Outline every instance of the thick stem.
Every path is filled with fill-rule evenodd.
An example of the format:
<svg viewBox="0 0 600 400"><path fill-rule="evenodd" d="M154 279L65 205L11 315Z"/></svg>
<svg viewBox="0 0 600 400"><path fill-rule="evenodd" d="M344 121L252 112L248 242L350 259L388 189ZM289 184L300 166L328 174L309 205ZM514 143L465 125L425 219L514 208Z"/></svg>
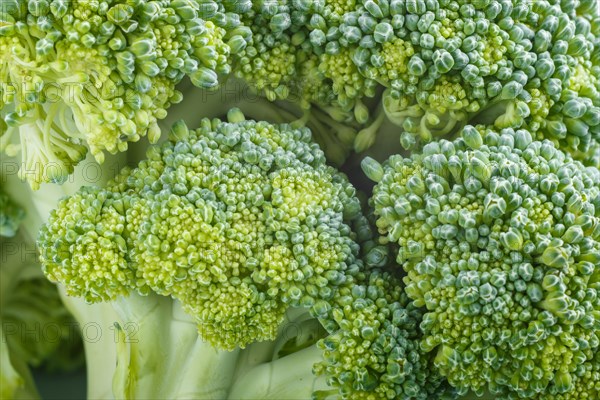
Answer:
<svg viewBox="0 0 600 400"><path fill-rule="evenodd" d="M129 297L117 299L113 305L119 317L119 323L115 324L117 336L117 368L113 383L114 398L123 399L170 398L168 399L225 399L234 375L239 349L231 352L216 349L199 337L196 323L182 311L179 303L170 298L157 295L142 296L132 293Z"/></svg>
<svg viewBox="0 0 600 400"><path fill-rule="evenodd" d="M312 370L315 363L321 360L322 351L314 345L271 362L258 365L252 369L234 383L229 393L229 399L233 400L254 399L268 400L289 399L305 400L311 398L315 391L331 389L327 386L324 377L317 377L313 375Z"/></svg>
<svg viewBox="0 0 600 400"><path fill-rule="evenodd" d="M60 286L60 292L63 303L78 323L84 345L87 375L87 398L102 400L114 398L111 390L113 377L116 368L117 350L114 328L114 324L119 318L110 303L86 304L83 298L67 296L64 292L64 287Z"/></svg>

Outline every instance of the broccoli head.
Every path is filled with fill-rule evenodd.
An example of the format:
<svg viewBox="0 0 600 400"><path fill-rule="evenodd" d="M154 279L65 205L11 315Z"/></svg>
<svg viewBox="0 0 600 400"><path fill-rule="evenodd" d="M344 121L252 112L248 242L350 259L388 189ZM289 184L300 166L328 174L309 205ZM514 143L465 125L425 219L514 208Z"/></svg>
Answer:
<svg viewBox="0 0 600 400"><path fill-rule="evenodd" d="M600 171L587 167L556 148L550 141L533 141L529 131L507 128L500 131L484 126L465 126L462 137L452 142L443 140L426 145L423 152L407 158L392 156L383 166L368 158L363 163L364 171L377 183L371 200L382 242L392 244L397 251L397 261L405 271L406 292L419 308L424 306L422 350L436 352L435 365L462 394L470 390L480 393L487 388L493 395L529 398L546 393L557 393L558 398L574 398L590 378L600 345L600 185Z"/></svg>
<svg viewBox="0 0 600 400"><path fill-rule="evenodd" d="M360 221L364 222L358 198L345 176L325 164L324 155L310 139L310 130L247 120L239 110L235 109L228 114L229 122L204 119L197 130L189 130L182 122L173 126L168 142L148 149L146 160L133 169L126 169L104 188L85 187L75 194L62 200L41 231L38 239L44 271L51 280L64 284L68 294L85 297L90 302L111 300L134 291L144 294L154 292L180 300L185 310L197 319L201 336L227 350L255 341L273 338L287 308L293 306L310 308L315 316L326 315L339 286L358 268Z"/></svg>
<svg viewBox="0 0 600 400"><path fill-rule="evenodd" d="M548 139L577 158L600 166L600 94L598 90L600 79L600 11L595 0L560 1L548 0L414 0L360 0L354 1L298 0L286 15L293 23L285 25L292 42L312 59L313 70L336 97L335 105L344 110L361 107L361 98L380 97L385 116L400 127L400 144L409 150L439 137L459 131L465 124L482 119L495 124L498 129L526 127L537 139ZM363 151L374 143L377 131L373 128L356 137L354 150ZM358 112L361 124L369 113ZM305 39L313 47L306 51Z"/></svg>
<svg viewBox="0 0 600 400"><path fill-rule="evenodd" d="M240 23L234 12L229 14L222 2L186 0L164 1L31 1L11 0L2 2L0 13L0 109L5 115L1 123L0 150L14 156L20 151L23 160L21 174L35 189L43 182L63 181L87 152L86 144L96 159L102 163L104 151L112 153L127 150L127 144L147 134L151 141L156 141L160 133L156 120L164 118L170 105L181 101L182 95L174 87L186 75L200 88L214 88L221 77L231 71L230 51L244 46L246 38L234 31Z"/></svg>

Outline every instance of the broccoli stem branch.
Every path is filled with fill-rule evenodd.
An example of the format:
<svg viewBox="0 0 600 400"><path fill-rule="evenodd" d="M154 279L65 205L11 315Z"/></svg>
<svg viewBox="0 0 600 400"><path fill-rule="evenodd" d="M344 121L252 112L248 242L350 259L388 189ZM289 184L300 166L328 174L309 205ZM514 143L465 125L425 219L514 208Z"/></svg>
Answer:
<svg viewBox="0 0 600 400"><path fill-rule="evenodd" d="M228 399L234 400L253 399L272 400L279 399L305 399L310 398L317 391L330 389L322 376L317 377L313 375L312 370L313 364L321 360L322 352L316 345L312 346L273 361L256 366L235 382L231 388Z"/></svg>
<svg viewBox="0 0 600 400"><path fill-rule="evenodd" d="M180 303L167 297L155 295L143 296L134 293L128 297L121 297L112 303L119 317L119 321L115 323L115 336L117 351L117 366L113 381L113 396L120 399L173 398L224 399L233 378L239 350L230 352L216 349L202 339L198 334L196 322L181 310Z"/></svg>

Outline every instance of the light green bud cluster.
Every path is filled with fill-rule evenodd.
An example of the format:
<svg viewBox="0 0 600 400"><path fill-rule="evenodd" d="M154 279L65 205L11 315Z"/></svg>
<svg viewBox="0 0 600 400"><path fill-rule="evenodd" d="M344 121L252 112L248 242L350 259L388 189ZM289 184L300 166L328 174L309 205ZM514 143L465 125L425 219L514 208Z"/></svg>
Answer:
<svg viewBox="0 0 600 400"><path fill-rule="evenodd" d="M336 327L335 331L317 344L323 351L323 360L315 365L315 374L327 376L329 385L334 388L329 395L337 394L343 399L451 399L455 398L455 393L436 370L433 366L433 356L422 351L419 345L421 338L419 327L423 314L422 310L414 306L404 292L400 278L392 274L376 269L361 274L349 285L340 290L333 308L331 324Z"/></svg>
<svg viewBox="0 0 600 400"><path fill-rule="evenodd" d="M147 159L133 169L127 169L105 188L84 188L74 195L61 201L40 233L39 243L44 271L51 280L61 282L70 295L83 296L89 301L107 301L134 291L145 294L151 291L180 300L186 311L196 318L202 337L219 347L229 349L256 341L274 339L287 307L308 307L315 316L327 317L338 288L358 269L358 240L363 240L365 222L355 190L343 175L325 164L324 154L310 139L309 129L246 120L239 110L234 109L228 114L229 122L204 119L197 130L191 132L182 122L174 125L167 143L148 149Z"/></svg>
<svg viewBox="0 0 600 400"><path fill-rule="evenodd" d="M406 292L418 307L424 307L422 349L436 353L435 365L461 393L488 391L503 398L531 398L544 393L556 393L559 398L575 398L582 387L576 383L590 371L589 364L600 348L600 173L595 167L587 167L556 148L549 140L533 141L530 131L507 128L499 131L481 126L465 126L458 140L433 142L409 158L395 155L382 165L371 159L363 162L365 173L377 182L371 201L383 243L393 243L397 250L397 261L405 271Z"/></svg>
<svg viewBox="0 0 600 400"><path fill-rule="evenodd" d="M600 398L600 352L596 352L593 359L589 360L578 366L573 379L573 389L565 393L558 393L555 391L539 395L536 399L543 400L590 400Z"/></svg>
<svg viewBox="0 0 600 400"><path fill-rule="evenodd" d="M222 2L189 0L157 1L124 1L4 0L0 12L0 109L5 117L1 123L0 150L9 155L22 154L21 175L36 189L41 182L62 182L87 152L86 145L100 163L104 158L103 151L114 153L127 150L127 144L147 135L155 143L160 133L156 120L164 118L170 105L181 101L182 95L174 87L186 75L195 85L204 88L217 87L219 76L228 74L231 69L231 45L239 47L246 39L235 31L241 23L234 13L229 13Z"/></svg>
<svg viewBox="0 0 600 400"><path fill-rule="evenodd" d="M297 22L291 19L290 8L285 2L265 0L256 2L245 1L238 5L238 9L240 9L247 36L251 38L247 46L239 49L239 61L236 66L235 75L243 79L251 87L271 101L278 99L287 99L290 95L298 66L299 48L300 43L293 39L290 31L299 29Z"/></svg>

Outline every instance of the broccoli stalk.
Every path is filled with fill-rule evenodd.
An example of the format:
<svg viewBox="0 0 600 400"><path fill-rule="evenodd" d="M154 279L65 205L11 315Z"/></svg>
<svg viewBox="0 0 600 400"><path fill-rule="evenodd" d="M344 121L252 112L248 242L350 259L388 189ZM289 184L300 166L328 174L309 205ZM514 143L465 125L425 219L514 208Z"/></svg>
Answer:
<svg viewBox="0 0 600 400"><path fill-rule="evenodd" d="M327 391L335 392L326 385L324 376L318 377L313 374L313 365L322 359L322 351L315 345L308 347L280 358L276 358L271 361L260 364L249 371L232 385L228 399L266 399L275 400L284 398L302 400L318 396L318 392Z"/></svg>
<svg viewBox="0 0 600 400"><path fill-rule="evenodd" d="M4 399L38 399L39 395L36 390L29 369L24 360L15 357L11 357L9 346L3 332L0 329L0 396Z"/></svg>
<svg viewBox="0 0 600 400"><path fill-rule="evenodd" d="M80 328L83 340L86 363L87 389L87 398L104 399L113 398L112 391L112 384L116 370L117 348L118 340L115 340L115 334L113 330L114 323L120 319L110 303L87 304L82 298L68 296L62 285L58 285L60 295L64 305L74 318Z"/></svg>
<svg viewBox="0 0 600 400"><path fill-rule="evenodd" d="M14 240L10 242L4 237L0 238L1 255L0 282L0 321L2 325L0 332L1 345L0 364L0 395L3 399L34 398L40 398L29 370L28 362L31 358L21 342L23 322L32 323L41 322L36 310L28 310L29 305L16 302L11 304L12 297L15 293L20 282L29 280L24 276L34 271L41 272L31 265L24 265L18 242ZM6 313L16 313L19 319L5 318ZM34 357L44 356L49 352L42 350L41 354L32 353ZM25 313L24 319L19 318L18 313ZM45 343L36 343L39 347L35 350L40 350L39 346Z"/></svg>
<svg viewBox="0 0 600 400"><path fill-rule="evenodd" d="M305 399L310 398L316 393L324 391L335 391L331 386L327 385L325 375L315 375L313 367L315 363L322 361L322 350L317 347L316 342L326 336L327 332L318 319L314 318L307 309L299 308L290 308L286 314L285 321L281 324L276 340L252 343L241 354L236 367L235 377L227 398L232 399Z"/></svg>
<svg viewBox="0 0 600 400"><path fill-rule="evenodd" d="M110 329L119 318L110 304L87 304L83 299L66 295L63 285L58 285L58 293L64 306L72 315L81 331L86 359L87 383L88 398L111 398L110 390L115 369L116 359L116 343ZM90 155L74 169L73 173L62 185L42 184L40 190L34 191L18 178L15 170L9 160L3 160L3 170L14 172L2 178L6 183L7 190L11 193L16 193L19 201L26 211L24 220L21 227L24 233L31 238L36 238L39 230L58 201L63 197L78 190L79 186L105 182L112 178L116 172L126 165L126 153L121 153L112 156L108 156L102 165L98 165ZM43 275L36 263L36 269L42 281L56 290ZM32 253L34 247L31 243Z"/></svg>
<svg viewBox="0 0 600 400"><path fill-rule="evenodd" d="M161 398L225 399L234 374L235 367L240 350L228 351L216 349L198 335L198 329L193 319L182 310L179 302L166 297L151 294L143 297L133 292L130 296L118 298L111 303L119 318L114 322L116 347L116 369L112 382L112 396L121 399Z"/></svg>

